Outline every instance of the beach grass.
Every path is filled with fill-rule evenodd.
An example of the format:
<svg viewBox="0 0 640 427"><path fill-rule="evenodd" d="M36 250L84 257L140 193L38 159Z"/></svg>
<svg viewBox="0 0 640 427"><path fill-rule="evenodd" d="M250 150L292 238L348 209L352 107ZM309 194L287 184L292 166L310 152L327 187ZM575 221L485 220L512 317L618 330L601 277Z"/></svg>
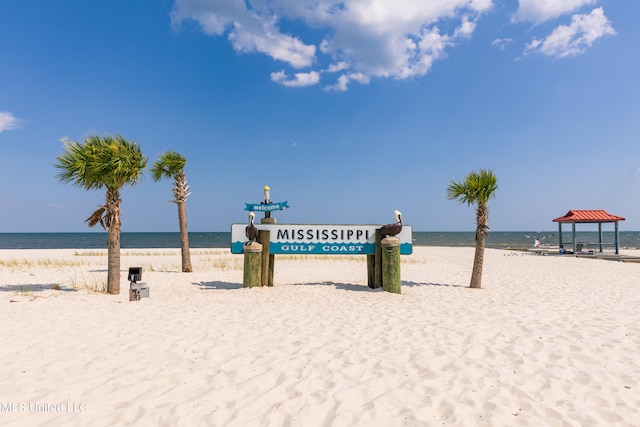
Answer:
<svg viewBox="0 0 640 427"><path fill-rule="evenodd" d="M72 257L61 258L57 259L45 257L41 258L29 256L0 259L0 269L5 268L13 272L41 268L61 269L104 265L107 254L106 250L75 250ZM180 268L180 253L178 249L169 251L163 250L145 249L141 250L126 250L121 252L121 259L123 264L133 264L143 267L143 271L172 271ZM230 271L243 270L243 254L231 254L228 249L191 250L194 268L213 268L217 270ZM366 257L362 255L278 255L275 259L279 262L308 262L347 263L366 264ZM402 264L420 264L427 262L423 259L412 256L402 256Z"/></svg>
<svg viewBox="0 0 640 427"><path fill-rule="evenodd" d="M79 269L80 274L80 278L78 278L78 271L76 271L74 276L71 279L71 283L72 289L77 290L86 290L91 292L100 293L107 293L107 279L105 274L92 273L89 277L85 276L85 275L83 270Z"/></svg>

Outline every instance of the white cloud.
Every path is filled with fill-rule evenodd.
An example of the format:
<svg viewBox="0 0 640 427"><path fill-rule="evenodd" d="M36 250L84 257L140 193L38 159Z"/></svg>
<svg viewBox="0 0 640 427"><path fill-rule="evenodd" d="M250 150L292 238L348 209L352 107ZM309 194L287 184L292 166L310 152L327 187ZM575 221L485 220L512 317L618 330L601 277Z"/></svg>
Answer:
<svg viewBox="0 0 640 427"><path fill-rule="evenodd" d="M259 11L247 9L247 3L243 0L177 0L171 15L172 24L176 29L183 21L191 19L199 24L202 31L209 35L219 36L228 31L228 37L235 49L241 52L259 52L267 55L277 60L284 61L297 68L309 66L313 63L316 47L312 45L306 45L297 38L281 33L277 27L277 15L261 15Z"/></svg>
<svg viewBox="0 0 640 427"><path fill-rule="evenodd" d="M501 50L505 50L507 46L513 43L515 39L509 38L499 38L494 40L491 44L491 46L497 48Z"/></svg>
<svg viewBox="0 0 640 427"><path fill-rule="evenodd" d="M21 125L21 120L15 117L11 112L5 111L0 111L0 133L7 130L18 129Z"/></svg>
<svg viewBox="0 0 640 427"><path fill-rule="evenodd" d="M339 72L343 70L347 69L350 67L344 62L340 62L336 64L331 64L326 71L327 72L331 72L331 73L335 72Z"/></svg>
<svg viewBox="0 0 640 427"><path fill-rule="evenodd" d="M308 67L314 62L316 46L311 45L306 45L298 39L290 36L279 33L276 27L270 22L261 22L263 23L249 22L248 27L236 21L234 30L229 35L229 39L236 50L242 52L251 52L255 51L267 54L274 59L287 62L292 66L296 68Z"/></svg>
<svg viewBox="0 0 640 427"><path fill-rule="evenodd" d="M177 28L182 22L190 20L197 22L205 33L215 36L227 35L234 48L240 52L260 52L297 69L310 68L307 73L297 73L290 77L283 71L272 73L272 80L287 86L306 86L320 83L320 76L333 76L337 83L324 86L330 89L345 90L350 81L368 82L371 77L403 79L426 74L436 60L445 57L446 49L473 35L478 17L491 9L494 0L250 0L176 0L171 16L173 26ZM299 31L297 35L280 29L290 24ZM452 31L440 30L453 23L456 27ZM304 26L314 30L314 38L307 34Z"/></svg>
<svg viewBox="0 0 640 427"><path fill-rule="evenodd" d="M583 53L585 49L591 46L598 39L607 35L614 35L615 31L611 25L610 21L605 16L602 8L597 8L587 15L578 14L573 16L570 25L561 25L554 29L552 33L543 40L533 39L531 43L527 44L524 53L526 54L531 52L538 53L558 58L563 58Z"/></svg>
<svg viewBox="0 0 640 427"><path fill-rule="evenodd" d="M171 21L174 28L178 28L183 21L191 19L197 22L205 33L211 35L222 35L228 28L233 26L234 22L242 22L250 19L251 14L247 9L244 0L207 1L187 0L176 0L174 8L171 14Z"/></svg>
<svg viewBox="0 0 640 427"><path fill-rule="evenodd" d="M562 15L571 13L584 6L594 4L597 0L519 0L519 6L517 11L513 18L514 21L528 21L538 23L554 19Z"/></svg>
<svg viewBox="0 0 640 427"><path fill-rule="evenodd" d="M306 73L296 73L292 76L287 75L284 70L277 72L271 73L271 80L278 83L288 87L302 87L315 85L319 82L320 78L320 73L314 71Z"/></svg>
<svg viewBox="0 0 640 427"><path fill-rule="evenodd" d="M333 85L329 85L325 87L325 90L330 91L346 91L348 88L348 84L352 81L356 81L362 84L367 84L370 82L370 78L366 75L362 73L350 73L339 76L338 81Z"/></svg>
<svg viewBox="0 0 640 427"><path fill-rule="evenodd" d="M465 38L470 38L475 30L476 26L476 22L474 19L470 19L470 17L463 17L461 24L454 32L454 37Z"/></svg>

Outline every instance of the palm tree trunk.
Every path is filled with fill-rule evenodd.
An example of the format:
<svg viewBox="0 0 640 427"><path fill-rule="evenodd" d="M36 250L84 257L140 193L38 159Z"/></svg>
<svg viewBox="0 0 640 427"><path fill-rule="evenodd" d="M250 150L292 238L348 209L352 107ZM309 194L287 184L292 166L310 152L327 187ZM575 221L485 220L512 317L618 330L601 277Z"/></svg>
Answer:
<svg viewBox="0 0 640 427"><path fill-rule="evenodd" d="M488 228L488 205L481 203L478 204L476 215L477 225L475 238L476 242L474 261L470 285L471 288L481 288L485 245L486 241L486 235Z"/></svg>
<svg viewBox="0 0 640 427"><path fill-rule="evenodd" d="M476 232L476 243L474 261L471 278L470 287L473 288L481 288L483 265L486 234Z"/></svg>
<svg viewBox="0 0 640 427"><path fill-rule="evenodd" d="M178 211L180 234L181 251L182 261L182 272L192 272L192 266L190 258L190 254L188 236L188 231L186 209L186 202L178 202Z"/></svg>
<svg viewBox="0 0 640 427"><path fill-rule="evenodd" d="M107 190L105 207L106 207L106 225L108 232L108 267L107 290L108 294L120 294L120 233L121 229L120 212L120 204L121 200L119 191L115 190Z"/></svg>

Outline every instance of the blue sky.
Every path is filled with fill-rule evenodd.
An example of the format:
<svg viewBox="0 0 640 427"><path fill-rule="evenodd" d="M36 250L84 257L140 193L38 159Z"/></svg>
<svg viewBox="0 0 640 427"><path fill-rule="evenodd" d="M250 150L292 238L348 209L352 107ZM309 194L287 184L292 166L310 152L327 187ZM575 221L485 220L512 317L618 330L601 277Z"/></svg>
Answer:
<svg viewBox="0 0 640 427"><path fill-rule="evenodd" d="M551 220L573 209L602 209L627 218L620 230L640 230L640 25L640 2L604 0L128 0L2 0L0 12L0 232L89 231L84 221L103 200L105 194L58 183L53 165L63 149L62 137L79 141L91 134L120 134L139 143L151 164L159 154L172 148L187 157L186 173L192 192L187 205L190 231L228 231L231 223L245 222L244 202L260 202L264 185L270 185L273 201L289 201L290 209L274 214L279 223L388 223L397 208L417 231L473 231L474 209L445 198L447 184L483 167L494 170L500 187L490 205L492 231L556 230ZM171 181L155 182L147 174L139 186L122 190L123 231L177 231L177 209L170 201Z"/></svg>

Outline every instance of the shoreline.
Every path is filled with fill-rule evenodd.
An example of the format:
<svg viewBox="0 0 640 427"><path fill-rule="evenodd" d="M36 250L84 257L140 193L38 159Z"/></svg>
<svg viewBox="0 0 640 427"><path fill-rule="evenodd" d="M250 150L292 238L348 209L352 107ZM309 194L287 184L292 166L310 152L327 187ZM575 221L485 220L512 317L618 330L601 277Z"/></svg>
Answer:
<svg viewBox="0 0 640 427"><path fill-rule="evenodd" d="M193 273L180 273L180 249L122 249L120 295L106 295L89 289L106 275L106 250L0 250L0 318L3 322L0 375L3 385L0 425L119 425L144 424L257 426L464 425L490 426L589 425L633 425L640 414L640 321L639 264L560 256L536 256L527 252L486 249L482 290L468 288L475 248L414 247L414 254L402 256L402 295L366 287L366 256L276 256L274 288L242 288L242 255L232 255L228 249L192 249ZM129 303L126 273L129 266L143 266L142 281L149 285L150 297Z"/></svg>
<svg viewBox="0 0 640 427"><path fill-rule="evenodd" d="M0 249L17 249L22 248L45 249L97 249L106 248L106 232L76 232L74 233L0 233ZM558 232L503 232L491 231L487 237L487 248L500 249L524 249L533 247L533 236L542 235L542 245L558 248ZM475 232L421 232L413 231L412 242L414 247L475 247ZM121 245L123 249L136 248L166 248L179 249L179 232L121 232ZM189 241L191 249L226 248L231 245L231 232L189 232ZM640 249L640 232L624 232L620 233L619 248L624 249ZM577 242L582 242L588 247L596 245L597 232L577 232ZM614 240L612 234L604 231L604 243L606 250L612 250ZM571 245L572 237L563 232L565 245Z"/></svg>

